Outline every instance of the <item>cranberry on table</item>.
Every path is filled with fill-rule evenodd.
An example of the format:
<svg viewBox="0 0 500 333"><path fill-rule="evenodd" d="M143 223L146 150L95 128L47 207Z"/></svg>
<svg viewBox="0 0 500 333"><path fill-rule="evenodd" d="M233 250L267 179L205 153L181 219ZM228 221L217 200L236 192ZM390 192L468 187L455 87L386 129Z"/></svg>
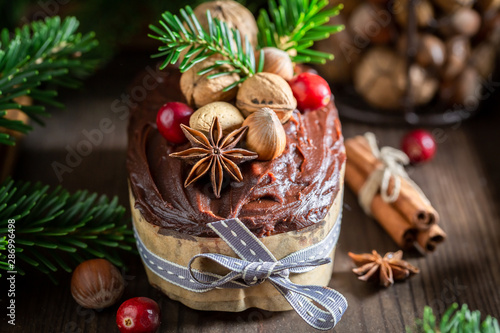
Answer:
<svg viewBox="0 0 500 333"><path fill-rule="evenodd" d="M128 300L123 303L122 304L117 311L116 322L121 333L155 333L160 325L160 313L158 304L152 299L145 297L136 297Z"/></svg>
<svg viewBox="0 0 500 333"><path fill-rule="evenodd" d="M327 82L320 76L316 74L308 72L302 72L289 81L293 94L297 101L298 109L303 112L307 112L321 108L325 106L330 102L331 96L331 91Z"/></svg>
<svg viewBox="0 0 500 333"><path fill-rule="evenodd" d="M188 141L181 128L180 124L189 125L189 119L193 112L193 110L186 104L178 102L170 102L163 105L158 112L156 120L157 126L159 131L163 137L172 143L179 144L184 143Z"/></svg>
<svg viewBox="0 0 500 333"><path fill-rule="evenodd" d="M424 162L432 159L435 154L436 150L436 144L434 138L430 133L426 131L421 129L417 129L412 131L405 135L402 141L402 149L408 156L411 162L414 163Z"/></svg>

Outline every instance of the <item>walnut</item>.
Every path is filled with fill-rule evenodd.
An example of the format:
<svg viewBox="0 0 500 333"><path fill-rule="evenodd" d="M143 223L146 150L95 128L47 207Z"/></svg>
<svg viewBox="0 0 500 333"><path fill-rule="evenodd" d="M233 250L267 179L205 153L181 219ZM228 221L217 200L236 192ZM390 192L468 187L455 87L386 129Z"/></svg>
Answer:
<svg viewBox="0 0 500 333"><path fill-rule="evenodd" d="M240 78L238 74L234 73L229 75L225 75L210 79L207 78L208 75L219 72L225 72L233 70L235 69L229 65L222 65L206 74L199 76L197 72L207 67L214 65L216 60L220 60L224 58L219 55L215 55L195 65L186 72L182 74L180 81L180 87L188 103L198 108L215 101L231 101L236 95L237 91L236 87L226 92L223 91L224 88L239 80Z"/></svg>
<svg viewBox="0 0 500 333"><path fill-rule="evenodd" d="M355 87L358 93L362 95L369 104L378 108L389 110L396 110L401 107L406 89L407 79L407 69L405 57L390 49L382 47L374 47L367 51L355 69L353 79Z"/></svg>
<svg viewBox="0 0 500 333"><path fill-rule="evenodd" d="M293 111L297 107L297 102L288 83L280 76L276 74L262 72L258 73L244 81L241 85L236 98L236 107L246 116L262 108L266 107L271 109L275 112L282 123L285 123L290 118Z"/></svg>
<svg viewBox="0 0 500 333"><path fill-rule="evenodd" d="M356 89L364 98L369 104L375 107L386 110L398 111L403 107L405 98L407 94L407 81L411 81L412 90L411 99L417 105L421 105L429 102L435 95L439 85L438 80L429 74L427 70L416 64L413 64L408 73L406 58L394 51L390 49L382 47L374 47L367 52L360 62L355 71L354 78L354 84Z"/></svg>
<svg viewBox="0 0 500 333"><path fill-rule="evenodd" d="M237 2L229 0L230 1L210 1L201 4L194 9L194 13L205 31L208 27L207 17L206 14L209 9L211 16L227 23L228 27L238 29L244 42L245 35L253 46L257 46L257 38L258 28L253 14L245 7Z"/></svg>

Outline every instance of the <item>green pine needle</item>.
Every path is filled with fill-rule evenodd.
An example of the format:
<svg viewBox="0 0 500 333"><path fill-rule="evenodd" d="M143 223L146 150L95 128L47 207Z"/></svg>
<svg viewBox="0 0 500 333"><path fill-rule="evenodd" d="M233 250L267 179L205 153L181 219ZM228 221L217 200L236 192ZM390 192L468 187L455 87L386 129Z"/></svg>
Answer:
<svg viewBox="0 0 500 333"><path fill-rule="evenodd" d="M341 4L329 9L324 8L328 5L328 0L278 0L278 4L273 0L269 0L269 11L262 9L257 20L259 31L258 39L260 48L269 46L276 47L288 52L293 62L298 63L324 63L328 60L333 60L332 54L315 51L309 49L315 41L326 39L332 34L344 30L344 25L326 25L331 17L338 15L343 6Z"/></svg>
<svg viewBox="0 0 500 333"><path fill-rule="evenodd" d="M158 48L159 53L152 57L164 57L165 59L161 67L162 69L169 65L177 62L182 51L188 50L179 66L181 72L185 72L196 64L215 54L222 55L226 60L218 61L212 66L205 68L197 73L201 75L214 71L221 66L226 64L234 67L234 73L238 73L242 79L238 83L258 72L261 67L256 68L254 50L246 36L242 42L240 34L236 29L230 29L226 23L212 17L207 10L208 31L202 28L191 7L187 6L180 10L180 17L169 12L164 12L160 21L161 28L150 24L150 29L157 34L148 36L166 44ZM227 72L222 73L214 72L213 77L231 73ZM231 85L223 90L230 90L235 85Z"/></svg>
<svg viewBox="0 0 500 333"><path fill-rule="evenodd" d="M119 205L116 197L110 200L105 196L100 196L83 191L71 194L59 186L50 192L49 187L39 183L19 182L7 180L0 187L0 270L11 270L23 275L30 266L46 274L55 282L51 273L60 270L71 272L76 265L84 260L97 257L107 259L117 266L125 265L118 254L120 250L135 252L133 233L126 225L127 221L124 217L125 208ZM16 247L9 248L8 242L11 238L9 232L9 223L11 219L15 220L13 232ZM15 262L8 261L9 250L15 248Z"/></svg>
<svg viewBox="0 0 500 333"><path fill-rule="evenodd" d="M22 106L16 102L15 98L22 96L30 96L37 103L59 107L64 106L55 100L58 91L45 88L45 83L74 88L78 87L80 83L78 79L86 75L96 67L97 62L86 58L86 54L98 45L93 32L83 35L77 32L79 21L73 17L67 17L62 22L59 16L47 18L43 21L36 21L15 30L11 36L7 29L3 29L0 33L0 127L23 133L29 132L32 128L17 121L6 119L6 110L17 109L25 113L37 123L43 124L42 118L50 115L42 105ZM0 144L14 145L15 141L13 137L5 133L0 133Z"/></svg>
<svg viewBox="0 0 500 333"><path fill-rule="evenodd" d="M431 308L428 306L424 307L423 318L421 319L417 319L415 323L416 328L414 329L407 328L407 332L424 333L500 333L500 328L498 320L488 315L485 320L481 323L481 315L479 311L470 311L467 305L463 304L461 308L457 311L459 305L454 303L446 310L442 317L441 321L438 324Z"/></svg>

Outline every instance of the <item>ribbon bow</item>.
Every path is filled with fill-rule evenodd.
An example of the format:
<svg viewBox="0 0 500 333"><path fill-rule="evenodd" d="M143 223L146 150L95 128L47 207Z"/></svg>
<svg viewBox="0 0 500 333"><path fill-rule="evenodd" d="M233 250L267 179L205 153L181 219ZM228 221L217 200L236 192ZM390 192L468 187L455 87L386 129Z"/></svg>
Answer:
<svg viewBox="0 0 500 333"><path fill-rule="evenodd" d="M328 330L334 327L341 318L347 307L347 301L340 293L327 287L294 284L289 279L289 273L303 273L311 270L317 266L332 262L328 256L337 242L340 229L340 216L331 231L323 240L312 246L294 253L278 261L259 239L238 219L231 219L208 224L233 250L241 259L213 253L200 254L193 257L186 268L157 256L146 248L135 230L138 248L144 263L155 273L166 280L185 289L195 292L203 292L217 288L247 288L268 281L280 292L300 316L311 326L320 330ZM222 265L231 271L225 276L199 271L193 268L192 264L198 258L208 258ZM324 310L314 305L312 301L322 306Z"/></svg>
<svg viewBox="0 0 500 333"><path fill-rule="evenodd" d="M388 203L393 203L398 199L401 188L401 179L403 178L414 187L424 201L430 204L427 198L420 188L410 178L404 168L410 162L408 157L403 151L387 146L380 149L377 144L375 134L368 132L364 135L368 142L373 155L382 162L382 166L374 170L368 177L359 192L359 202L366 214L371 215L371 203L376 193L380 191L381 198ZM389 185L392 177L394 185L390 194Z"/></svg>

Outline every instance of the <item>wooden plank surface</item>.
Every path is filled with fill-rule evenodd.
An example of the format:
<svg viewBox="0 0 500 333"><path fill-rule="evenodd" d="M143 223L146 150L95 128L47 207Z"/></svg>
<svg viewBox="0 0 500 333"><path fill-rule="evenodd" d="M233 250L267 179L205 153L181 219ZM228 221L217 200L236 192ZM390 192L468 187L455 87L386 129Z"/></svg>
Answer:
<svg viewBox="0 0 500 333"><path fill-rule="evenodd" d="M416 252L405 253L405 258L421 269L421 273L407 281L384 290L359 282L351 271L352 264L346 252L393 251L398 248L376 223L362 213L352 192L346 191L341 235L335 261L335 268L330 286L342 292L348 300L349 307L341 322L336 326L335 332L404 332L405 326L412 325L414 318L421 315L424 305L431 305L439 315L453 302L468 303L471 308L500 318L500 210L500 148L499 115L496 109L499 94L495 95L479 118L451 128L430 129L439 135L437 156L431 163L409 169L410 174L426 193L441 214L442 226L448 234L448 240L434 253L424 257ZM52 185L61 185L71 190L86 189L119 197L122 204L128 207L125 161L126 137L126 121L116 109L127 104L127 98L122 95L135 75L149 65L154 68L147 55L130 53L120 56L109 66L87 82L85 89L77 92L69 91L62 94L67 111L56 111L45 128L38 128L27 137L21 148L21 153L15 173L15 179L39 180ZM116 332L115 313L119 304L101 312L79 308L72 298L69 289L70 275L60 274L58 287L43 277L18 278L16 298L17 318L15 327L7 326L3 309L0 332ZM253 309L240 313L203 312L192 310L163 296L149 285L138 257L129 256L130 271L125 273L127 286L122 300L136 296L146 296L157 300L162 310L162 332L314 332L294 312L274 313ZM109 119L115 128L93 144L89 154L73 161L71 171L57 175L53 168L57 163L68 164L66 158L86 139L85 132L99 127L103 118ZM344 136L349 137L370 130L377 135L382 145L398 146L401 137L408 130L347 122L343 122ZM5 309L5 288L1 288L1 308Z"/></svg>

